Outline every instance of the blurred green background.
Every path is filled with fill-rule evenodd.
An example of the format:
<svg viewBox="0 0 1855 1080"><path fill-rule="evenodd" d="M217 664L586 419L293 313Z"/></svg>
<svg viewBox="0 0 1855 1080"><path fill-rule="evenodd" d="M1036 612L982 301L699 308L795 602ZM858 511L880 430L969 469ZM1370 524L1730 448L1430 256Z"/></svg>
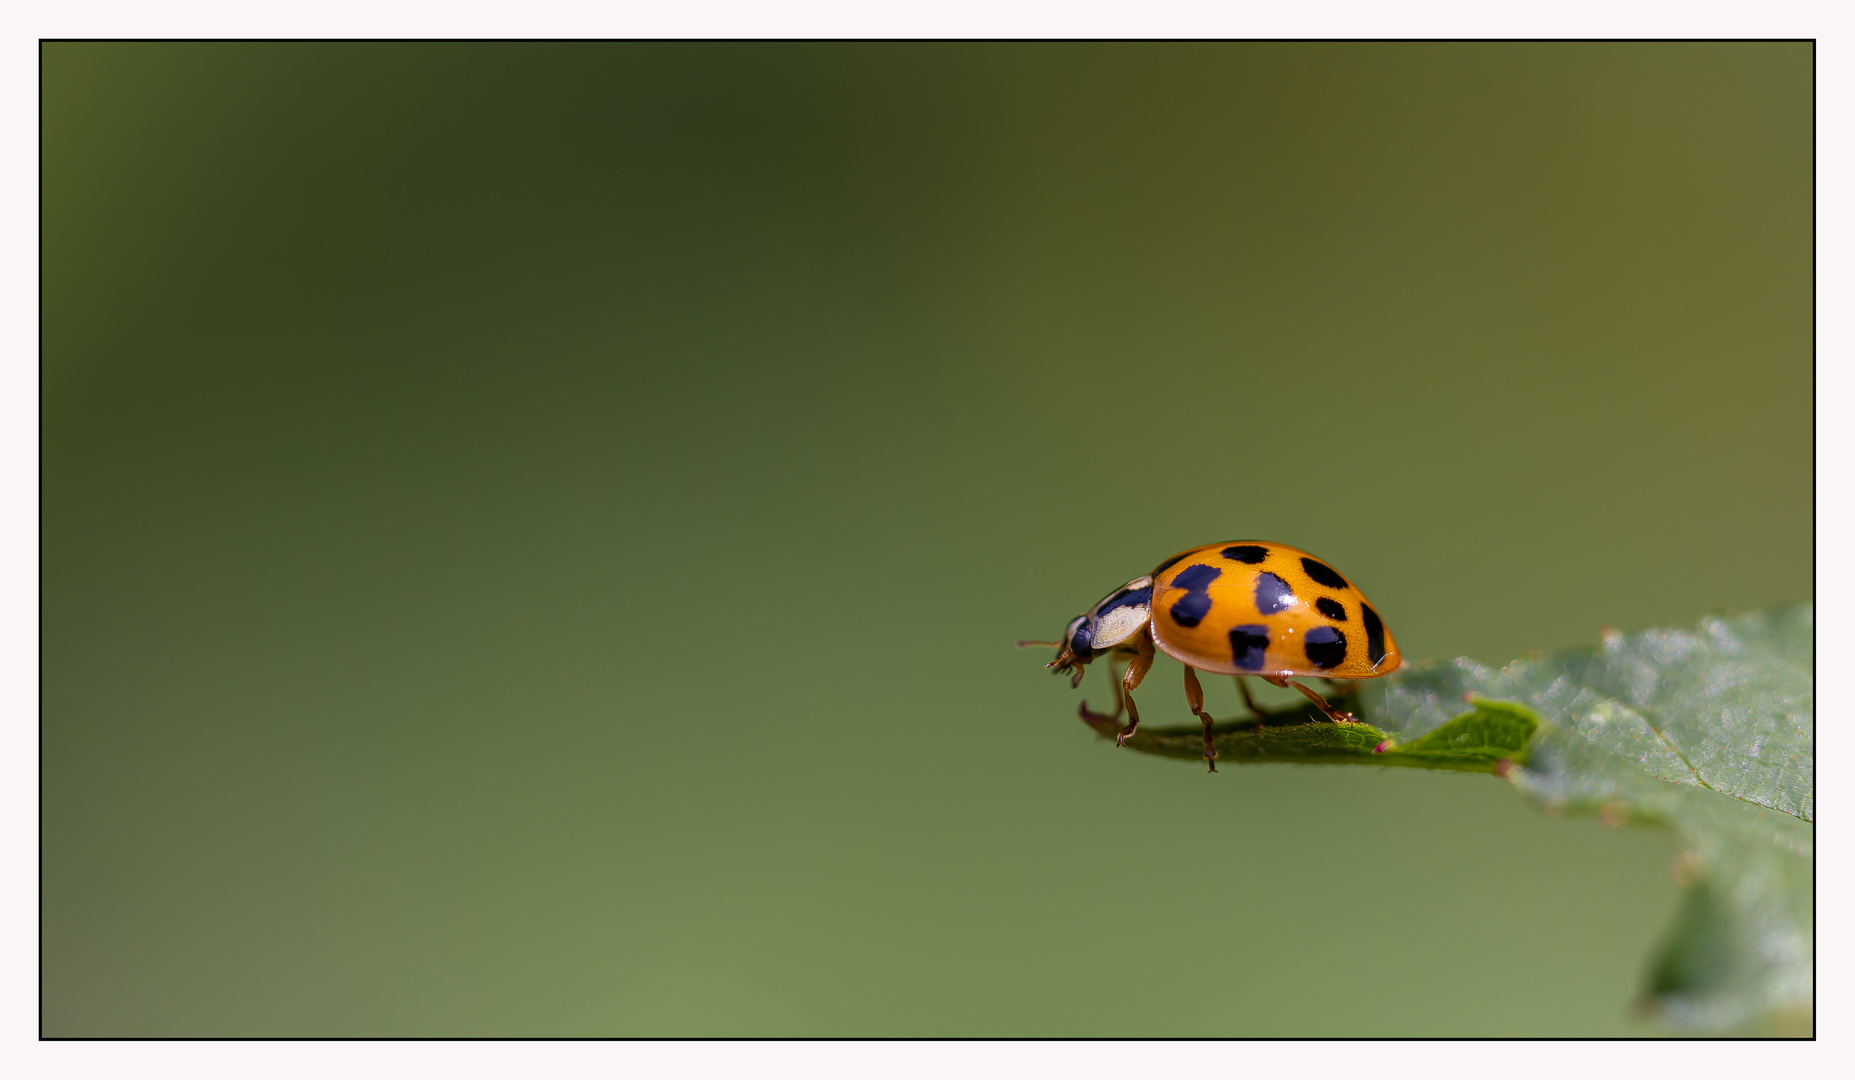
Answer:
<svg viewBox="0 0 1855 1080"><path fill-rule="evenodd" d="M49 1035L1585 1035L1636 1033L1625 1008L1677 898L1664 833L1543 818L1492 777L1335 767L1203 768L1114 751L1077 722L1077 695L1011 642L1050 635L1101 594L1177 549L1229 538L1269 538L1316 551L1364 587L1411 656L1505 656L1809 594L1811 583L1812 53L1809 44L51 44L43 47L43 1031ZM1141 695L1150 724L1187 723L1176 664L1162 659ZM1211 682L1214 710L1236 713L1229 680Z"/></svg>

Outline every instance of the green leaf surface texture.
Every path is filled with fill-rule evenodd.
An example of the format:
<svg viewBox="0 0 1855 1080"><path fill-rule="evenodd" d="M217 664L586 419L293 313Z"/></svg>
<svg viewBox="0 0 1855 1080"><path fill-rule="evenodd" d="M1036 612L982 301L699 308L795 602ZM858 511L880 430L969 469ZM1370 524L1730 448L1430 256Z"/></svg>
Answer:
<svg viewBox="0 0 1855 1080"><path fill-rule="evenodd" d="M1673 829L1682 851L1676 873L1688 883L1682 909L1651 967L1641 1009L1657 1021L1677 1029L1718 1032L1764 1025L1791 1031L1810 1024L1813 981L1814 733L1813 604L1802 604L1705 618L1697 629L1606 633L1599 647L1528 656L1494 669L1466 659L1417 665L1360 689L1362 711L1407 749L1456 724L1466 701L1513 703L1534 711L1542 723L1526 752L1504 774L1516 788L1552 812L1593 811L1614 825L1629 820L1664 823Z"/></svg>

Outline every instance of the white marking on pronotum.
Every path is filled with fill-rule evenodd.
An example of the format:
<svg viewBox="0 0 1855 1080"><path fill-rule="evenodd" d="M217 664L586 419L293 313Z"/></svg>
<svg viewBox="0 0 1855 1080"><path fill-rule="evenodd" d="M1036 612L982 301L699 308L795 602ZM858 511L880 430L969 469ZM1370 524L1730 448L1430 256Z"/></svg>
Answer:
<svg viewBox="0 0 1855 1080"><path fill-rule="evenodd" d="M1117 608L1098 618L1092 643L1096 649L1109 648L1133 637L1144 629L1150 616L1150 605L1142 604Z"/></svg>

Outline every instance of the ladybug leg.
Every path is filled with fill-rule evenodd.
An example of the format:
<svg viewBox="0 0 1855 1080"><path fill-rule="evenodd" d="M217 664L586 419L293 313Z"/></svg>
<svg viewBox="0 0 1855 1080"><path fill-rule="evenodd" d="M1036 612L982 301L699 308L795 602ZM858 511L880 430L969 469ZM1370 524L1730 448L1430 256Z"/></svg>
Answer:
<svg viewBox="0 0 1855 1080"><path fill-rule="evenodd" d="M1121 715L1125 708L1125 700L1121 683L1124 672L1116 670L1113 657L1111 654L1106 665L1109 673L1111 690L1114 696L1114 710L1110 715L1110 719L1118 719Z"/></svg>
<svg viewBox="0 0 1855 1080"><path fill-rule="evenodd" d="M1256 704L1244 676L1237 675L1233 677L1240 692L1246 706L1253 718L1259 721L1264 717L1262 711Z"/></svg>
<svg viewBox="0 0 1855 1080"><path fill-rule="evenodd" d="M1112 714L1101 714L1089 710L1086 699L1081 704L1081 711L1088 719L1109 722L1118 720L1124 710L1124 701L1121 683L1123 673L1115 669L1113 654L1103 661L1110 677L1111 691L1114 696L1115 705Z"/></svg>
<svg viewBox="0 0 1855 1080"><path fill-rule="evenodd" d="M1121 745L1137 731L1140 721L1136 705L1131 692L1138 687L1153 663L1154 656L1152 645L1142 637L1142 649L1128 665L1121 682L1122 695L1129 717L1129 722L1116 736L1116 746Z"/></svg>
<svg viewBox="0 0 1855 1080"><path fill-rule="evenodd" d="M1348 725L1358 722L1351 714L1334 709L1326 699L1305 684L1284 678L1265 676L1268 681L1277 686L1292 687L1300 692L1335 723Z"/></svg>
<svg viewBox="0 0 1855 1080"><path fill-rule="evenodd" d="M1216 773L1215 759L1217 755L1213 744L1212 729L1213 721L1211 716L1203 710L1204 698L1202 687L1192 667L1184 666L1185 693L1192 712L1201 719L1203 726L1204 754L1210 772Z"/></svg>

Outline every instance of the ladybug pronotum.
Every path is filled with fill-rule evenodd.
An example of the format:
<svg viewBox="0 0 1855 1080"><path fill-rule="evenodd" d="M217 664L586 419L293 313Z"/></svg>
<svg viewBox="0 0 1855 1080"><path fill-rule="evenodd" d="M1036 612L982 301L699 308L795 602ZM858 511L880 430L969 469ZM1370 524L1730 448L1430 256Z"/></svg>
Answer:
<svg viewBox="0 0 1855 1080"><path fill-rule="evenodd" d="M1401 666L1401 654L1377 612L1355 586L1324 562L1298 549L1263 541L1234 541L1187 550L1164 561L1151 572L1123 585L1069 623L1061 642L1022 642L1057 647L1060 652L1047 666L1071 676L1072 687L1079 685L1087 663L1108 656L1111 677L1118 659L1128 664L1116 682L1117 718L1123 704L1130 720L1115 738L1119 746L1138 729L1139 717L1132 695L1151 667L1157 648L1183 663L1186 701L1204 725L1204 756L1215 772L1212 719L1204 710L1203 691L1194 670L1233 675L1252 713L1259 713L1242 678L1253 674L1275 685L1297 689L1333 721L1349 725L1355 718L1332 707L1318 692L1292 678L1363 679L1385 675Z"/></svg>

